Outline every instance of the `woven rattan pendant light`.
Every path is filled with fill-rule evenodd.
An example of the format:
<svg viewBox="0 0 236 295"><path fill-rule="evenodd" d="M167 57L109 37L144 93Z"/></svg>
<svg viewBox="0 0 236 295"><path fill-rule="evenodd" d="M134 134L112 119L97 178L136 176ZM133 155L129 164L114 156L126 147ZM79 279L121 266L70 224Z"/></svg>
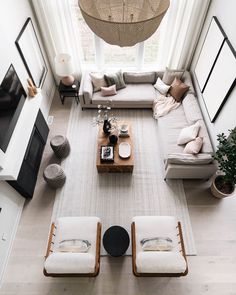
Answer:
<svg viewBox="0 0 236 295"><path fill-rule="evenodd" d="M107 43L122 46L132 46L147 39L156 31L170 4L170 0L79 0L79 5L84 18L86 22L93 32L107 42Z"/></svg>

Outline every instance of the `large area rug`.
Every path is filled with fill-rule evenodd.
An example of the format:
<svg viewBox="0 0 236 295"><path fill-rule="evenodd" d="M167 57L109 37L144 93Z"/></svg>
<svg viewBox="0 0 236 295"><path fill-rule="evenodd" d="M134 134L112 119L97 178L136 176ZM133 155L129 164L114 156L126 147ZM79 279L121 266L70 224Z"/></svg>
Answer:
<svg viewBox="0 0 236 295"><path fill-rule="evenodd" d="M121 120L131 121L133 130L134 140L135 166L132 174L98 174L96 167L96 156L97 148L96 144L98 128L92 126L92 118L97 114L96 110L88 110L82 111L81 108L74 103L72 105L68 128L67 136L71 145L71 152L68 158L62 162L62 166L67 176L66 182L63 188L57 191L52 218L54 221L57 217L66 216L96 216L101 217L103 232L112 225L120 225L124 227L130 232L130 227L133 216L144 215L174 215L181 221L186 249L187 255L195 255L196 253L192 230L183 186L182 180L172 180L164 181L163 176L163 162L160 151L160 147L161 143L158 139L157 121L153 119L151 110L120 110L114 111L115 115ZM126 253L131 255L131 246ZM105 250L102 247L102 254L106 254Z"/></svg>

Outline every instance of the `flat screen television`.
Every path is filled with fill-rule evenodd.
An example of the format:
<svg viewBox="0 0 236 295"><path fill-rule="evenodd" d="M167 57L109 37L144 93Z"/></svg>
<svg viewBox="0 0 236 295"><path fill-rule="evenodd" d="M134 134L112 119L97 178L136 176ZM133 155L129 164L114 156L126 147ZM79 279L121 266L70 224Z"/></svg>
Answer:
<svg viewBox="0 0 236 295"><path fill-rule="evenodd" d="M11 64L4 78L1 83L0 88L0 147L3 152L6 152L9 143L21 111L25 101L26 96L27 96L25 91L15 70L12 64Z"/></svg>

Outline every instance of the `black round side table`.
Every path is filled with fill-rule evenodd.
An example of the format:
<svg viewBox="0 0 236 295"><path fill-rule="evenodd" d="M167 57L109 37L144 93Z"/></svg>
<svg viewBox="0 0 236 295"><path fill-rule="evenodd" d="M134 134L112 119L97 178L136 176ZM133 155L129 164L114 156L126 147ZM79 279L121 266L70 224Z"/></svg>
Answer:
<svg viewBox="0 0 236 295"><path fill-rule="evenodd" d="M107 229L103 236L103 245L105 249L108 253L109 254L114 257L118 257L124 255L128 248L130 243L130 240L128 232L122 227L120 226L111 226L111 227Z"/></svg>

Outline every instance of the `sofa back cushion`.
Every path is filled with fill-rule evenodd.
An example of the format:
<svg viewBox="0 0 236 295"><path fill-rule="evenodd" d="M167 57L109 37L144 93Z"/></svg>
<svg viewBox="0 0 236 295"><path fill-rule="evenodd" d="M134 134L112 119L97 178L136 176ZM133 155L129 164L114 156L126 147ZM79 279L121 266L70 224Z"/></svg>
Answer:
<svg viewBox="0 0 236 295"><path fill-rule="evenodd" d="M156 82L156 73L154 72L138 72L140 73L134 72L124 72L124 77L125 83L130 84L150 83L153 84Z"/></svg>
<svg viewBox="0 0 236 295"><path fill-rule="evenodd" d="M186 70L179 70L169 69L167 66L163 76L163 79L162 79L165 84L170 85L171 85L175 78L177 78L181 79L185 71Z"/></svg>
<svg viewBox="0 0 236 295"><path fill-rule="evenodd" d="M197 95L195 93L195 92L192 81L191 76L189 71L185 71L183 74L182 78L181 79L185 84L189 86L189 90L188 91L185 95L185 96L189 94Z"/></svg>
<svg viewBox="0 0 236 295"><path fill-rule="evenodd" d="M188 94L184 99L182 102L183 107L185 114L187 120L190 125L195 123L197 121L202 119L202 116L200 108L198 104L197 98L192 94Z"/></svg>
<svg viewBox="0 0 236 295"><path fill-rule="evenodd" d="M199 122L201 127L200 127L199 131L198 136L203 138L203 147L202 145L201 153L205 153L212 154L213 152L213 150L211 142L207 128L203 119L198 121Z"/></svg>

